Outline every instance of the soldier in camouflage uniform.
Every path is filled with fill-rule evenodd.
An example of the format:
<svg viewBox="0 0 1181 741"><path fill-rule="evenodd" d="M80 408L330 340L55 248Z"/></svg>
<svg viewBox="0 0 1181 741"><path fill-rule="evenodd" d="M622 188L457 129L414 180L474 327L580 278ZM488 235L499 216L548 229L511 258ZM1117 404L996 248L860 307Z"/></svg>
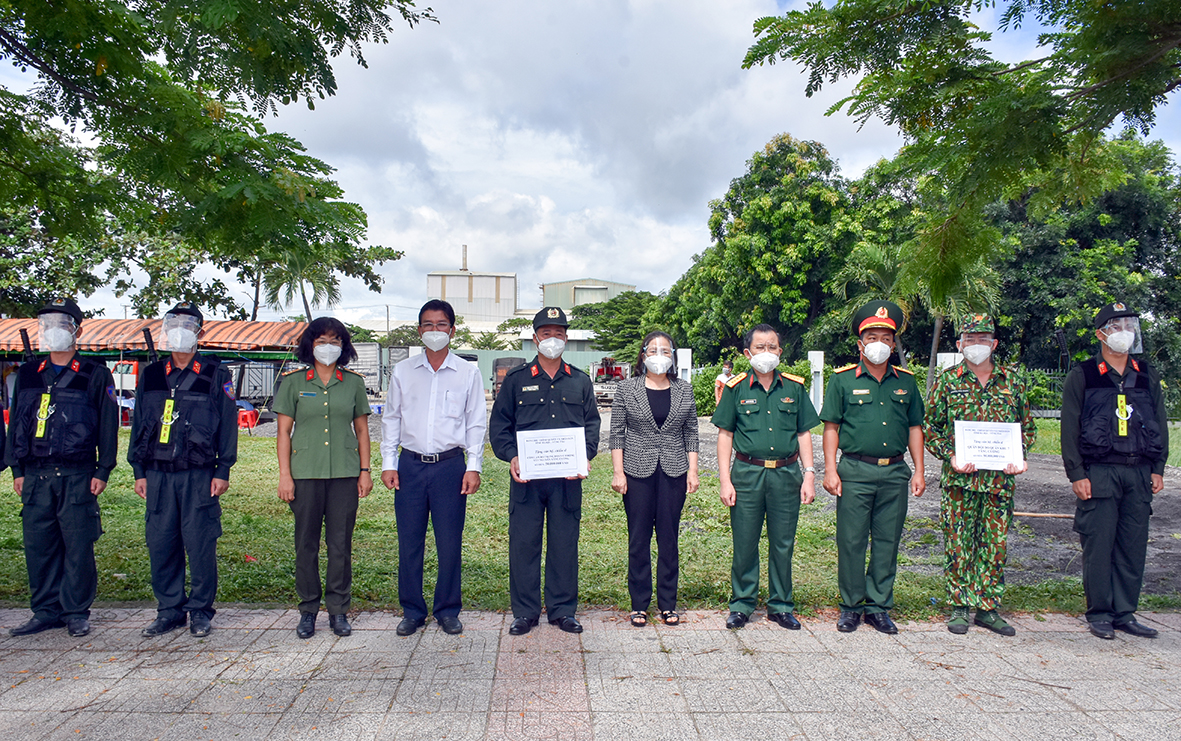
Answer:
<svg viewBox="0 0 1181 741"><path fill-rule="evenodd" d="M976 607L975 624L1006 636L1015 635L1015 630L996 611L1002 595L1007 533L1012 517L1015 476L1028 469L1024 457L1037 436L1024 382L1013 368L993 364L991 356L997 345L994 322L988 315L974 314L962 321L958 346L965 360L940 374L929 397L924 422L926 448L943 461L941 476L941 519L945 542L945 567L948 601L954 607L947 627L954 634L967 633L969 608ZM1009 465L1002 471L978 470L974 464L958 462L955 455L954 424L956 420L1020 423L1022 431L1023 462Z"/></svg>

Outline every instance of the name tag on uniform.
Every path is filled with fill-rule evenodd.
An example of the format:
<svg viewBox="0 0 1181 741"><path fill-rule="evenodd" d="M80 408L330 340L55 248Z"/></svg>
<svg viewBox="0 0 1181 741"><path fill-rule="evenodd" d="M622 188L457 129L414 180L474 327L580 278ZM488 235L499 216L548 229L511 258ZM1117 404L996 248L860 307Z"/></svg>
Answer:
<svg viewBox="0 0 1181 741"><path fill-rule="evenodd" d="M970 393L970 389L952 389L949 393L954 396L965 395Z"/></svg>
<svg viewBox="0 0 1181 741"><path fill-rule="evenodd" d="M539 391L539 385L532 385L528 386L523 386L521 389L522 392Z"/></svg>
<svg viewBox="0 0 1181 741"><path fill-rule="evenodd" d="M743 405L755 404L759 401L756 399L740 399L738 404Z"/></svg>
<svg viewBox="0 0 1181 741"><path fill-rule="evenodd" d="M303 397L315 397L317 394L317 392L311 391L307 391L303 392L300 392L300 396Z"/></svg>
<svg viewBox="0 0 1181 741"><path fill-rule="evenodd" d="M853 395L866 395L870 394L870 389L853 389L852 391Z"/></svg>

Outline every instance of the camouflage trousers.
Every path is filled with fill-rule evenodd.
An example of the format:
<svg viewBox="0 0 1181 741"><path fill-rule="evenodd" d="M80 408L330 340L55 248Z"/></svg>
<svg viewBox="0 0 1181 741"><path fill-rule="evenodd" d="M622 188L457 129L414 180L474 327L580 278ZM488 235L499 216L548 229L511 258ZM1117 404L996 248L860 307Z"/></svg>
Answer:
<svg viewBox="0 0 1181 741"><path fill-rule="evenodd" d="M941 502L941 520L945 546L945 577L949 604L989 610L998 608L1003 592L1008 530L1012 519L1013 501L1012 491L978 491L956 487L943 487Z"/></svg>

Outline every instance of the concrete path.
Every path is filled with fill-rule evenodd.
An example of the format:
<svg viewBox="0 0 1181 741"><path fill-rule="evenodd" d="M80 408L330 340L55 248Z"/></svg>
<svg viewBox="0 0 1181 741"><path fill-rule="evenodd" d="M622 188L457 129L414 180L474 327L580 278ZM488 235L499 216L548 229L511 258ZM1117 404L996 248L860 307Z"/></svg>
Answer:
<svg viewBox="0 0 1181 741"><path fill-rule="evenodd" d="M295 635L296 612L232 608L219 611L208 639L193 639L186 630L149 640L138 632L154 616L150 610L96 610L90 637L71 640L62 629L26 638L9 638L6 629L28 618L26 610L0 609L0 739L181 739L717 739L982 739L1181 739L1181 613L1144 614L1141 620L1163 631L1156 641L1118 635L1114 642L1092 638L1079 618L1057 615L1014 617L1018 636L1005 639L974 627L967 636L953 636L939 623L904 624L898 636L880 635L863 625L856 634L838 634L831 615L804 620L804 630L792 633L766 621L762 612L743 631L725 631L722 612L692 612L681 627L632 628L620 613L594 612L582 616L586 632L574 637L544 623L526 637L510 637L502 613L465 613L465 633L449 637L432 624L411 638L397 638L392 613L359 613L351 638L334 638L322 614L317 635L302 642Z"/></svg>

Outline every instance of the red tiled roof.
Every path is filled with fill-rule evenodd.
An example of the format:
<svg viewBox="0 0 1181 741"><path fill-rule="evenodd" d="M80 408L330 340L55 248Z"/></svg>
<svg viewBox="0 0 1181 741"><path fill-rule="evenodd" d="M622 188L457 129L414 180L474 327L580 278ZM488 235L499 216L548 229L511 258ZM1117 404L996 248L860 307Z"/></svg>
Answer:
<svg viewBox="0 0 1181 741"><path fill-rule="evenodd" d="M246 350L289 349L296 346L307 322L261 322L208 320L203 325L205 330L200 342L201 349L218 350ZM160 319L140 320L86 319L82 325L82 333L78 339L78 350L92 352L147 349L142 330L146 327L150 329L154 341L158 348L161 342L161 323ZM33 350L37 351L38 324L36 318L26 319L0 319L0 351L19 352L23 350L19 331L22 327L28 331Z"/></svg>

